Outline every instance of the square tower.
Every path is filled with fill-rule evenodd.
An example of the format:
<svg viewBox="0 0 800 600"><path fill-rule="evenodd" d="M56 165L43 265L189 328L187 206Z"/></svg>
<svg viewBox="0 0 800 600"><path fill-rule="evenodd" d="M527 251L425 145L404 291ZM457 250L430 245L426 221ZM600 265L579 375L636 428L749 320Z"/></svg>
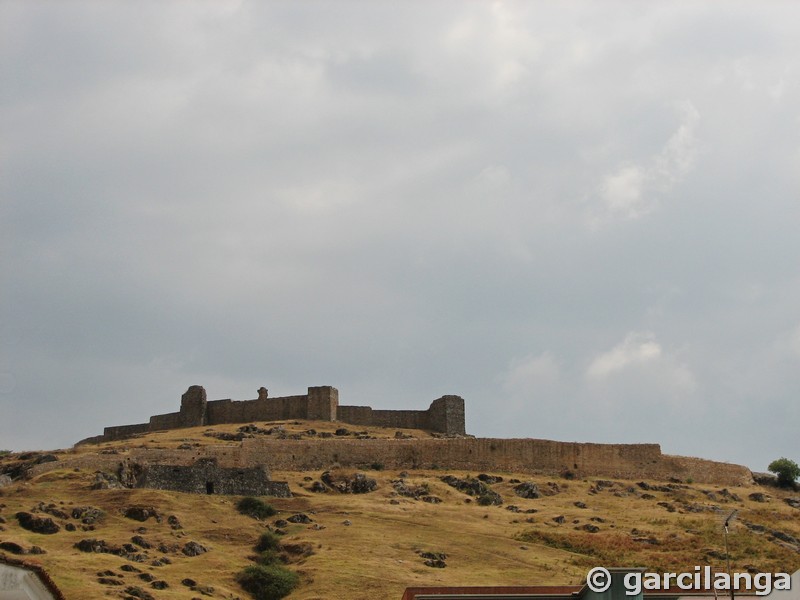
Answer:
<svg viewBox="0 0 800 600"><path fill-rule="evenodd" d="M339 402L338 397L338 390L331 386L308 387L308 413L307 418L310 420L335 421L337 417L338 406Z"/></svg>

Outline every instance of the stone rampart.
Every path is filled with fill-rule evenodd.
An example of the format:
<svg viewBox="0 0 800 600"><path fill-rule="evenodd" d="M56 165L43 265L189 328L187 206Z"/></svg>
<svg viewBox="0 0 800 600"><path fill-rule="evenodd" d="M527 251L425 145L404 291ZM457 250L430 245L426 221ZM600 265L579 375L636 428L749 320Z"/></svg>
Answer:
<svg viewBox="0 0 800 600"><path fill-rule="evenodd" d="M699 459L689 459L662 455L659 444L599 444L564 442L533 439L507 439L471 438L400 440L270 440L257 438L243 440L241 459L243 465L265 464L274 470L315 470L328 468L334 464L349 467L364 468L379 463L389 469L449 469L475 472L492 471L554 475L571 474L576 477L615 477L625 479L648 478L662 480L673 478L720 485L745 485L752 482L752 475L747 467Z"/></svg>
<svg viewBox="0 0 800 600"><path fill-rule="evenodd" d="M116 472L125 461L146 466L162 464L190 466L206 460L214 460L221 468L252 468L265 466L274 471L310 471L327 469L337 464L343 467L370 468L378 462L388 469L442 469L472 472L509 472L535 475L664 480L672 479L727 486L752 484L752 473L744 466L701 459L663 455L658 444L602 444L563 442L534 439L451 438L443 439L322 439L284 440L252 438L243 440L240 445L212 445L183 450L134 448L121 455L85 454L35 466L31 471L31 476L57 469L78 468Z"/></svg>

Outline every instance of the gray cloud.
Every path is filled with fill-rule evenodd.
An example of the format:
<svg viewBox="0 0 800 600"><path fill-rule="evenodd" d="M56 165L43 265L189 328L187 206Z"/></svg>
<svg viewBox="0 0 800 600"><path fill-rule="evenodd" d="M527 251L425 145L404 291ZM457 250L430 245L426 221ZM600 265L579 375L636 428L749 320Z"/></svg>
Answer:
<svg viewBox="0 0 800 600"><path fill-rule="evenodd" d="M63 447L110 424L133 422L173 409L188 384L203 383L212 397L251 398L262 384L278 395L320 384L336 385L347 403L420 408L443 393L459 393L468 401L468 430L475 434L597 441L656 441L668 452L737 461L762 470L773 457L796 454L798 345L797 206L800 166L797 6L786 4L686 5L487 3L372 4L354 3L55 3L6 1L0 5L0 230L0 448Z"/></svg>

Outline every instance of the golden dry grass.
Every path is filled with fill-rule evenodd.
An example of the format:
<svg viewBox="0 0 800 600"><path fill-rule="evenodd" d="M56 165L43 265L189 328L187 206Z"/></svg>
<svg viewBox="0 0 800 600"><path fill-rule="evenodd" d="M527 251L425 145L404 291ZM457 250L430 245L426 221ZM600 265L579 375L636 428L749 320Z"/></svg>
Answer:
<svg viewBox="0 0 800 600"><path fill-rule="evenodd" d="M235 511L235 497L193 495L153 490L90 490L95 475L89 471L55 470L1 490L0 513L6 520L0 540L44 547L46 554L25 557L43 564L68 598L92 600L119 596L120 588L99 584L97 573L108 569L123 575L126 585L138 585L160 599L191 599L200 595L180 583L187 577L214 588L213 598L248 597L235 582L235 574L250 563L256 538L277 519L304 511L315 521L309 525L288 525L285 543L310 543L315 552L288 565L301 575L301 586L289 597L296 600L348 598L399 598L407 585L475 585L578 584L591 566L644 566L651 570L690 570L696 565L723 566L721 516L716 512L686 512L687 505L718 505L724 511L741 511L729 541L734 568L792 572L800 566L800 553L763 534L751 532L741 523L759 524L800 538L800 511L781 501L786 494L770 488L771 502L755 503L746 496L763 488L729 488L741 501L728 500L713 486L692 485L669 492L651 491L653 498L643 499L635 481L617 481L613 488L590 494L595 479L571 481L498 472L506 481L492 486L506 500L503 506L484 507L438 480L444 474L469 475L450 471L412 471L406 480L410 484L426 484L443 503L432 504L395 495L391 481L399 476L397 471L368 471L378 482L378 491L363 495L311 494L306 476L317 479L321 473L273 472L274 479L288 481L295 497L270 501L281 512L264 524ZM140 534L153 544L184 544L192 539L210 549L196 558L169 552L170 564L158 567L138 562L135 566L170 584L166 590L153 590L149 584L119 569L127 560L110 554L86 554L73 547L79 540L93 537L117 545L129 542L142 526L147 530ZM20 528L13 516L18 511L30 511L38 502L53 503L65 510L88 504L102 509L106 515L95 531L61 531L54 535L35 534ZM70 450L67 454L96 452L115 447L174 447L182 443L217 444L220 440L202 435L206 428L149 434L137 439ZM535 499L519 499L507 479L515 478L545 486L552 480L562 489L559 494ZM153 506L165 517L163 523L131 521L121 515L131 505ZM287 431L333 431L335 423L284 422ZM446 569L424 566L419 551L446 552ZM185 529L173 531L165 521L167 516L176 514ZM392 437L395 431L366 428L377 437ZM537 513L514 513L505 508L511 504ZM590 534L581 527L593 523L601 530ZM669 502L678 510L669 512L657 502ZM717 491L717 502L710 500L703 491ZM238 426L220 426L215 431L235 431ZM149 550L152 559L163 554ZM552 519L563 515L563 525ZM574 506L583 501L588 508Z"/></svg>

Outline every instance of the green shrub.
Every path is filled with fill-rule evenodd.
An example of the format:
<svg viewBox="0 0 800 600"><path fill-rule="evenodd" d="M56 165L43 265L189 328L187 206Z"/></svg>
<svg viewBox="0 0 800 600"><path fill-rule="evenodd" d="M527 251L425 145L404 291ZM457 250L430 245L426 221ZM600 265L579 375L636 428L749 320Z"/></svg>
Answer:
<svg viewBox="0 0 800 600"><path fill-rule="evenodd" d="M280 600L292 592L300 582L297 574L279 565L256 565L247 567L237 575L237 582L257 600Z"/></svg>
<svg viewBox="0 0 800 600"><path fill-rule="evenodd" d="M282 561L281 555L274 549L268 549L261 552L255 560L257 564L266 566L273 565Z"/></svg>
<svg viewBox="0 0 800 600"><path fill-rule="evenodd" d="M275 550L279 549L280 539L278 535L271 531L264 531L259 538L259 539L255 546L255 550L262 552L268 550Z"/></svg>
<svg viewBox="0 0 800 600"><path fill-rule="evenodd" d="M264 519L275 515L277 511L269 504L258 498L252 497L244 497L236 505L238 511L243 514L259 519Z"/></svg>
<svg viewBox="0 0 800 600"><path fill-rule="evenodd" d="M8 450L0 450L0 457L3 457L8 455L12 453L12 451Z"/></svg>
<svg viewBox="0 0 800 600"><path fill-rule="evenodd" d="M768 469L771 472L776 474L778 484L783 487L793 487L795 481L800 475L800 466L795 462L789 459L783 457L773 461L769 464Z"/></svg>
<svg viewBox="0 0 800 600"><path fill-rule="evenodd" d="M384 464L381 462L379 462L375 461L377 462L373 462L370 466L372 470L374 470L379 471L384 469Z"/></svg>

